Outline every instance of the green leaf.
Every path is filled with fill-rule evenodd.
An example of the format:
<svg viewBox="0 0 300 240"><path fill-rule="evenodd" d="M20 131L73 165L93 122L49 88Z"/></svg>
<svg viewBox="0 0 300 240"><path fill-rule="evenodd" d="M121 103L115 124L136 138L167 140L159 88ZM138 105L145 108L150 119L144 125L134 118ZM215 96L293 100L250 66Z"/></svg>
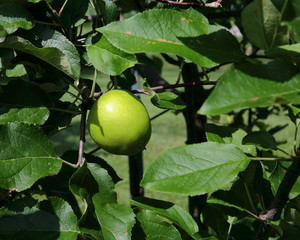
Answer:
<svg viewBox="0 0 300 240"><path fill-rule="evenodd" d="M39 48L35 46L27 40L23 38L16 36L9 36L4 42L0 44L0 48L8 48L21 51L32 55L46 62L75 79L78 77L75 70L74 71L75 75L73 74L73 70L70 62L68 57L60 50L54 46ZM62 46L60 42L57 42L58 45ZM76 66L77 64L77 58L73 60L76 61Z"/></svg>
<svg viewBox="0 0 300 240"><path fill-rule="evenodd" d="M117 204L117 196L115 190L114 182L106 170L99 165L94 163L86 163L74 173L70 180L70 189L74 194L83 199L88 204L79 222L81 231L88 233L96 237L99 233L101 224L102 233L105 240L110 239L110 233L120 237L115 238L118 239L126 239L130 234L130 230L135 222L130 207ZM124 234L128 231L128 235ZM97 218L95 218L95 212ZM116 214L111 216L110 214Z"/></svg>
<svg viewBox="0 0 300 240"><path fill-rule="evenodd" d="M169 202L153 199L142 197L138 197L140 198L135 198L132 200L130 200L131 204L132 204L141 208L152 211L161 216L168 219L174 223L184 230L191 236L195 235L199 230L198 225L192 217L187 211L180 207L170 202Z"/></svg>
<svg viewBox="0 0 300 240"><path fill-rule="evenodd" d="M105 169L101 168L98 164L92 163L85 164L74 173L70 180L70 190L76 195L86 200L89 205L92 204L92 198L94 194L98 193L101 197L101 204L111 203L115 203L117 202L116 198L116 194L113 181Z"/></svg>
<svg viewBox="0 0 300 240"><path fill-rule="evenodd" d="M299 0L288 0L285 8L282 15L282 20L283 24L290 26L292 28L296 39L299 43L300 39L300 2Z"/></svg>
<svg viewBox="0 0 300 240"><path fill-rule="evenodd" d="M137 62L135 55L124 52L115 47L104 37L102 37L99 42L95 44L88 47L88 56L91 62L95 68L104 73L108 75L119 75L125 70L135 65Z"/></svg>
<svg viewBox="0 0 300 240"><path fill-rule="evenodd" d="M10 203L9 207L4 207L0 209L0 239L13 239L17 240L26 239L41 239L42 235L44 239L55 240L76 240L79 233L79 230L77 224L77 218L69 204L62 199L54 197L49 197L49 199L40 203L34 207L32 202L25 198Z"/></svg>
<svg viewBox="0 0 300 240"><path fill-rule="evenodd" d="M186 106L184 101L179 96L172 92L163 92L159 93L156 93L158 94L151 98L151 102L157 107L164 109L179 110L181 110L185 108Z"/></svg>
<svg viewBox="0 0 300 240"><path fill-rule="evenodd" d="M269 50L273 47L280 45L288 44L289 39L289 35L288 28L284 26L280 26L280 12L271 0L255 0L246 6L242 13L242 24L246 35L251 42L257 47L265 50Z"/></svg>
<svg viewBox="0 0 300 240"><path fill-rule="evenodd" d="M203 67L209 68L221 63L231 61L240 61L246 57L242 52L237 41L230 32L221 27L217 26L209 25L207 19L200 13L192 9L184 11L178 11L167 9L154 9L149 11L144 12L124 21L114 22L104 27L97 29L98 31L102 32L105 36L113 45L122 50L130 53L153 52L176 54L189 60Z"/></svg>
<svg viewBox="0 0 300 240"><path fill-rule="evenodd" d="M289 63L276 61L272 61L267 64L243 64L229 70L220 78L215 88L201 107L200 114L216 115L229 112L236 109L242 109L254 107L262 107L271 106L278 103L286 104L291 103L300 104L300 76L296 67Z"/></svg>
<svg viewBox="0 0 300 240"><path fill-rule="evenodd" d="M25 8L20 5L16 4L12 4L6 3L8 4L0 4L0 26L4 28L4 30L6 30L8 34L11 34L18 30L18 28L22 28L27 30L31 29L34 25L34 19L32 15Z"/></svg>
<svg viewBox="0 0 300 240"><path fill-rule="evenodd" d="M178 231L173 225L167 222L161 217L150 211L146 210L140 210L138 214L137 213L137 218L140 223L143 230L147 237L145 238L148 240L152 239L159 240L180 240L182 239L179 232Z"/></svg>
<svg viewBox="0 0 300 240"><path fill-rule="evenodd" d="M93 200L95 207L95 212L99 222L101 225L103 235L105 240L114 240L118 239L131 240L131 230L135 223L135 216L132 209L127 205L123 204L109 203L105 204L101 204L102 200L100 193L93 196Z"/></svg>
<svg viewBox="0 0 300 240"><path fill-rule="evenodd" d="M62 162L60 158L56 156L55 150L52 144L41 129L35 126L18 123L10 123L6 125L0 125L0 173L1 177L0 182L0 187L7 189L15 188L21 191L28 188L37 180L43 177L51 175L55 175L60 171Z"/></svg>
<svg viewBox="0 0 300 240"><path fill-rule="evenodd" d="M41 108L21 108L23 109L11 108L8 112L1 115L0 116L0 124L5 124L11 122L21 122L31 124L37 124L41 125L45 123L49 116L49 111L48 109L44 107L39 107Z"/></svg>
<svg viewBox="0 0 300 240"><path fill-rule="evenodd" d="M147 189L155 191L166 192L188 195L199 195L205 193L210 193L222 188L234 180L238 173L246 169L250 161L244 153L234 145L228 144L222 144L211 142L189 145L172 149L164 153L152 161L151 165L147 168L142 180L141 185Z"/></svg>

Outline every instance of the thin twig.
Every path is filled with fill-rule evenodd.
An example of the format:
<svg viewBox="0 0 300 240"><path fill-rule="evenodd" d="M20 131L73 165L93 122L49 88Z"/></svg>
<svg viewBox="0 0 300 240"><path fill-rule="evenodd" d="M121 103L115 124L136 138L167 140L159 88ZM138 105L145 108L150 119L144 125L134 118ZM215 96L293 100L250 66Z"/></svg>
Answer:
<svg viewBox="0 0 300 240"><path fill-rule="evenodd" d="M183 6L200 7L211 7L216 8L220 6L221 6L221 4L222 0L218 0L214 2L210 3L206 3L202 2L200 3L184 2L180 2L168 0L156 0L156 1L164 3L167 3L172 5Z"/></svg>
<svg viewBox="0 0 300 240"><path fill-rule="evenodd" d="M202 81L199 81L195 82L190 82L178 84L173 84L162 86L158 86L150 88L151 90L156 91L164 90L168 89L172 89L184 87L191 87L201 85L216 85L217 82L215 81L207 82ZM130 92L135 93L142 93L147 94L147 91L143 89L136 89L138 90L133 90ZM95 93L94 94L94 98L98 98L105 93L103 92L97 92Z"/></svg>
<svg viewBox="0 0 300 240"><path fill-rule="evenodd" d="M82 113L81 117L80 130L80 140L79 144L78 159L76 166L79 167L81 167L83 164L84 147L85 141L85 133L86 121L87 111L87 107L85 103L83 103L81 107Z"/></svg>
<svg viewBox="0 0 300 240"><path fill-rule="evenodd" d="M158 114L150 118L152 119L150 119L151 121L164 114L170 110L171 109L167 109Z"/></svg>
<svg viewBox="0 0 300 240"><path fill-rule="evenodd" d="M158 86L150 88L151 90L156 91L164 90L169 89L185 87L191 87L199 85L216 85L217 82L210 82L198 81L196 82L190 82L178 84L174 84L163 86ZM131 91L133 93L146 93L146 90L142 89L140 89Z"/></svg>

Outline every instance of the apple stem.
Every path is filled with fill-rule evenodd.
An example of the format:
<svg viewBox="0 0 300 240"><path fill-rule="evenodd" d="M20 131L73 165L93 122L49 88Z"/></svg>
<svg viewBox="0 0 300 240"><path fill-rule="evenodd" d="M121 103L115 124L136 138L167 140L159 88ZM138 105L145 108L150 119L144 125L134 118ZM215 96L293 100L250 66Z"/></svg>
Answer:
<svg viewBox="0 0 300 240"><path fill-rule="evenodd" d="M116 89L118 88L118 84L117 77L115 76L113 76L113 88Z"/></svg>

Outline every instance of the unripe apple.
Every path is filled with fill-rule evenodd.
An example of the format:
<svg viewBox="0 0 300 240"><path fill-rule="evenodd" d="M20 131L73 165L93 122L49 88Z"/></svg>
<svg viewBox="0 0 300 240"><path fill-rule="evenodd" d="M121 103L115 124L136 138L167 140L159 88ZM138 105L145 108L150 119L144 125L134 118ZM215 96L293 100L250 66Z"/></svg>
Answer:
<svg viewBox="0 0 300 240"><path fill-rule="evenodd" d="M111 90L103 95L93 104L88 117L88 126L89 132L94 141L102 148L108 152L119 155L133 155L143 150L150 139L151 133L151 122L147 111L144 105L136 96L129 92L124 90Z"/></svg>

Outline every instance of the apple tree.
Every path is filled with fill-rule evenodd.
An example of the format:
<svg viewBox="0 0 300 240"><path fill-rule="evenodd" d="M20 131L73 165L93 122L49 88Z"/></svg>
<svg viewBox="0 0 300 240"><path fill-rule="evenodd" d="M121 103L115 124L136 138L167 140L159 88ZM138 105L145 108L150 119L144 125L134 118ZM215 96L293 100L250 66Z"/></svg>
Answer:
<svg viewBox="0 0 300 240"><path fill-rule="evenodd" d="M300 169L299 129L300 123L300 0L222 0L214 1L192 0L126 0L0 0L0 218L0 239L93 239L106 240L145 239L174 240L185 239L300 239L300 182L298 178ZM130 200L131 206L118 203L115 184L121 180L109 163L97 155L98 151L87 153L84 149L87 117L93 104L113 89L122 89L144 95L158 108L184 115L187 128L187 145L170 149L154 159L146 169L139 184L147 191L165 192L186 196L190 201L190 212L169 201L140 196ZM100 109L90 120L99 132L103 131L104 120L114 136L123 131L131 131L132 125L117 129L106 120L113 116L113 122L123 123L136 115L133 124L141 125L148 135L140 141L149 139L149 125L140 123L140 116L125 98L118 103L121 107L112 113ZM81 122L78 132L78 152L67 149L59 157L51 138L72 125L72 118L80 116ZM171 84L161 77L162 61L152 56L157 56L178 68L178 78ZM125 136L115 140L108 140L109 144L118 142L120 148L126 145ZM141 79L141 89L131 90L136 81L136 75ZM84 78L83 71L92 71L94 78ZM98 74L107 76L104 84L99 81ZM117 154L129 154L137 152L131 148L129 152L113 152ZM98 145L103 143L95 132ZM115 102L112 98L107 100L107 104ZM139 137L139 131L132 137ZM108 135L102 132L104 138Z"/></svg>

